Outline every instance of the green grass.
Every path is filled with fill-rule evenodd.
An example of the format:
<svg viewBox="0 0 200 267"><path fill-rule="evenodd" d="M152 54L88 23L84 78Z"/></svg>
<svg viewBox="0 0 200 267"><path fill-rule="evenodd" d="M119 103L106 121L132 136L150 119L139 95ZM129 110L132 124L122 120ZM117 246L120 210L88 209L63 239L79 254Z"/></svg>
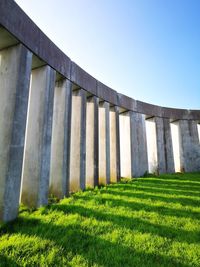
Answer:
<svg viewBox="0 0 200 267"><path fill-rule="evenodd" d="M25 208L21 208L19 218L12 223L0 225L0 266L102 266L109 267L150 266L154 267L171 266L200 266L200 174L176 174L157 177L151 177L135 179L131 181L124 180L120 183L77 193L59 202L32 212Z"/></svg>

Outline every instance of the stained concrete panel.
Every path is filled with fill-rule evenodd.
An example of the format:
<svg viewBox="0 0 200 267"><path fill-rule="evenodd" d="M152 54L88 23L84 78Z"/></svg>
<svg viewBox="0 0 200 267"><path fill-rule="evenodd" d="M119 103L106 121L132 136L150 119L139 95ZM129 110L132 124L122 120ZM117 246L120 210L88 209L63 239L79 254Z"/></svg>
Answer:
<svg viewBox="0 0 200 267"><path fill-rule="evenodd" d="M19 202L23 156L26 121L28 103L29 87L31 68L32 54L24 47L21 45L20 45L6 49L0 51L0 130L0 221L9 221L14 219L17 217Z"/></svg>
<svg viewBox="0 0 200 267"><path fill-rule="evenodd" d="M53 122L52 131L51 158L50 183L49 193L56 197L60 199L69 194L69 166L70 144L70 137L71 115L72 88L72 83L65 79L56 82L54 97Z"/></svg>
<svg viewBox="0 0 200 267"><path fill-rule="evenodd" d="M85 187L85 168L86 146L86 92L82 89L80 89L72 92L72 103L71 132L70 155L70 191L75 192L81 189L83 190Z"/></svg>
<svg viewBox="0 0 200 267"><path fill-rule="evenodd" d="M120 159L121 173L121 177L125 177L130 178L132 177L131 168L131 142L130 123L130 116L129 112L125 112L125 113L120 114L119 118L120 132Z"/></svg>
<svg viewBox="0 0 200 267"><path fill-rule="evenodd" d="M157 150L158 168L158 172L159 174L164 173L172 173L175 171L174 166L174 161L172 145L172 139L171 134L170 123L169 119L165 118L155 117L156 130L157 144Z"/></svg>
<svg viewBox="0 0 200 267"><path fill-rule="evenodd" d="M24 155L22 179L22 183L21 202L29 207L36 207L48 204L48 191L49 187L50 165L51 146L52 126L53 104L55 81L55 71L48 66L44 66L44 67L32 70L32 74L29 98L28 115L28 119L26 129L26 134Z"/></svg>
<svg viewBox="0 0 200 267"><path fill-rule="evenodd" d="M180 120L179 121L179 136L180 148L180 152L181 170L187 172L200 171L200 146L198 140L198 136L197 123L196 121Z"/></svg>
<svg viewBox="0 0 200 267"><path fill-rule="evenodd" d="M145 117L143 114L136 113L134 112L130 112L131 140L131 149L132 169L132 177L139 177L144 175L148 170L147 146L146 134Z"/></svg>
<svg viewBox="0 0 200 267"><path fill-rule="evenodd" d="M110 182L110 139L109 134L110 136L110 129L109 131L110 126L109 113L109 103L107 102L101 102L99 105L99 184L109 184Z"/></svg>
<svg viewBox="0 0 200 267"><path fill-rule="evenodd" d="M151 119L146 120L146 124L147 142L148 160L148 168L150 173L157 173L158 171L158 167L157 150L157 143L156 128L154 119L153 118Z"/></svg>
<svg viewBox="0 0 200 267"><path fill-rule="evenodd" d="M86 123L86 186L89 187L93 187L97 185L98 185L98 133L98 124L99 122L98 117L99 101L97 97L94 96L87 99Z"/></svg>

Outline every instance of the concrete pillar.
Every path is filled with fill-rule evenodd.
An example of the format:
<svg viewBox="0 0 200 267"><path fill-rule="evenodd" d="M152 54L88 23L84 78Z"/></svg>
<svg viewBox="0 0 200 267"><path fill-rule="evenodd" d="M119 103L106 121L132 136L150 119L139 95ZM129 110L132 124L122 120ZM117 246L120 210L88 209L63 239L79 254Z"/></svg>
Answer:
<svg viewBox="0 0 200 267"><path fill-rule="evenodd" d="M173 153L174 162L175 172L181 172L180 155L180 150L179 133L179 125L178 121L173 121L175 122L171 122L170 125L172 137L172 141Z"/></svg>
<svg viewBox="0 0 200 267"><path fill-rule="evenodd" d="M56 82L54 97L53 121L52 132L51 158L50 182L50 186L49 193L56 197L60 199L69 194L69 166L70 144L70 139L71 115L72 90L72 83L64 78L63 80Z"/></svg>
<svg viewBox="0 0 200 267"><path fill-rule="evenodd" d="M119 137L119 108L115 106L110 109L110 181L112 182L116 182L120 180L120 164Z"/></svg>
<svg viewBox="0 0 200 267"><path fill-rule="evenodd" d="M32 55L22 44L17 46L8 48L0 51L0 221L9 221L15 219L17 216L19 204L19 200L21 181L22 164L23 160L24 141L25 133L27 110L28 105L29 85L32 59Z"/></svg>
<svg viewBox="0 0 200 267"><path fill-rule="evenodd" d="M155 117L156 128L157 146L157 150L158 168L158 172L159 174L164 173L173 173L175 172L174 165L174 161L172 143L172 139L169 119L165 118Z"/></svg>
<svg viewBox="0 0 200 267"><path fill-rule="evenodd" d="M130 120L131 146L131 157L132 165L131 163L132 168L131 169L132 177L139 177L144 175L148 170L147 146L146 135L145 118L143 114L136 113L134 112L130 112Z"/></svg>
<svg viewBox="0 0 200 267"><path fill-rule="evenodd" d="M158 173L158 168L157 151L157 144L156 129L155 122L154 118L148 118L150 119L146 119L146 125L147 139L147 143L148 161L148 168L150 173Z"/></svg>
<svg viewBox="0 0 200 267"><path fill-rule="evenodd" d="M98 112L99 106L99 99L95 96L94 96L87 98L86 124L86 186L89 187L94 187L98 185L98 169L99 147L99 140L98 135L99 129L98 131L99 123Z"/></svg>
<svg viewBox="0 0 200 267"><path fill-rule="evenodd" d="M198 140L198 135L197 124L195 121L181 120L179 122L179 135L180 149L180 153L181 171L190 172L196 171L200 171L200 146Z"/></svg>
<svg viewBox="0 0 200 267"><path fill-rule="evenodd" d="M49 187L50 165L51 146L52 126L53 104L55 81L55 71L48 66L46 66L32 70L32 77L29 96L28 117L26 132L22 180L21 202L29 207L36 207L48 204L48 191Z"/></svg>
<svg viewBox="0 0 200 267"><path fill-rule="evenodd" d="M110 131L109 108L109 103L105 102L101 102L99 105L99 184L109 184L110 182Z"/></svg>
<svg viewBox="0 0 200 267"><path fill-rule="evenodd" d="M132 173L131 156L131 138L130 129L130 116L129 112L123 112L125 113L121 113L119 117L120 133L120 159L121 173L121 177L131 178L132 177Z"/></svg>
<svg viewBox="0 0 200 267"><path fill-rule="evenodd" d="M72 106L71 129L71 133L70 156L70 191L75 192L79 190L85 190L85 171L86 149L86 92L82 89L80 89L72 92Z"/></svg>

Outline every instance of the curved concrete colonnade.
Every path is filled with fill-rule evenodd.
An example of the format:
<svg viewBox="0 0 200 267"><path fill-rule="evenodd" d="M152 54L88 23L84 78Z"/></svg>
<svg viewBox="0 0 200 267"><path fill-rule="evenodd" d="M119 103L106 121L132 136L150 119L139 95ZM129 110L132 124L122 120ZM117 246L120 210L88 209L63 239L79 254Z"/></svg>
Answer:
<svg viewBox="0 0 200 267"><path fill-rule="evenodd" d="M101 184L119 181L120 177L141 177L146 172L171 173L178 171L200 171L200 151L199 134L200 110L189 110L160 107L132 99L113 90L95 79L73 62L53 44L18 6L13 0L1 0L0 5L0 150L0 221L9 221L17 217L19 203L21 202L30 207L37 207L48 203L48 195L52 194L60 199L72 192Z"/></svg>

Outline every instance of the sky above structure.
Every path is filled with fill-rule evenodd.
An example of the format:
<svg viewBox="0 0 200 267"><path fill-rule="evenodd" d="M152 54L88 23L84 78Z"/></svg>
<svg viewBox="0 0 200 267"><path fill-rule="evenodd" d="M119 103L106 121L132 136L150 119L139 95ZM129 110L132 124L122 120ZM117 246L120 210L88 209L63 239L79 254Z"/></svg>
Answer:
<svg viewBox="0 0 200 267"><path fill-rule="evenodd" d="M200 1L195 0L100 0L18 0L16 1L48 37L75 62L93 76L110 87L135 99L163 106L196 109L200 109Z"/></svg>

